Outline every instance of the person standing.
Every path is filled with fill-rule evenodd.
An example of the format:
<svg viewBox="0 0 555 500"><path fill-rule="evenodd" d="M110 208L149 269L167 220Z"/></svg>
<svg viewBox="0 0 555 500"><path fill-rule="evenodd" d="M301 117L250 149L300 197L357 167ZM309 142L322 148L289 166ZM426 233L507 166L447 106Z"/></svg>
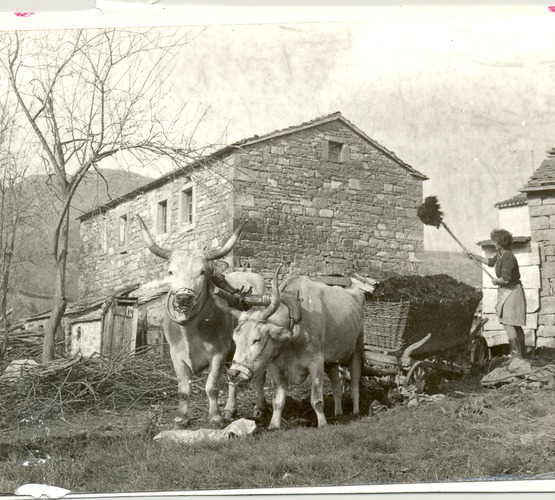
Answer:
<svg viewBox="0 0 555 500"><path fill-rule="evenodd" d="M490 236L495 246L497 252L495 256L488 258L470 252L466 255L489 266L495 266L496 278L492 279L493 284L498 286L498 293L496 307L496 313L507 334L509 342L511 357L522 358L525 346L525 337L523 328L526 324L526 300L520 277L519 265L516 258L511 249L513 240L511 232L502 229L496 229L491 232Z"/></svg>

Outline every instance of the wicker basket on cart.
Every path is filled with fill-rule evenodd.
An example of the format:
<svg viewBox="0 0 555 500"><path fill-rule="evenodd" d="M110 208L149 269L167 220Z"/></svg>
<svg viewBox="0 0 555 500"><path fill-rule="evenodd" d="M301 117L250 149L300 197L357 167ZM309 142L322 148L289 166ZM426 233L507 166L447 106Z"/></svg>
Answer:
<svg viewBox="0 0 555 500"><path fill-rule="evenodd" d="M367 301L364 308L365 334L365 349L380 351L384 351L390 354L401 354L405 348L425 337L428 333L432 334L431 338L413 353L416 355L440 351L468 343L474 313L477 305L474 301L430 301L426 302L406 301L397 302L379 301Z"/></svg>

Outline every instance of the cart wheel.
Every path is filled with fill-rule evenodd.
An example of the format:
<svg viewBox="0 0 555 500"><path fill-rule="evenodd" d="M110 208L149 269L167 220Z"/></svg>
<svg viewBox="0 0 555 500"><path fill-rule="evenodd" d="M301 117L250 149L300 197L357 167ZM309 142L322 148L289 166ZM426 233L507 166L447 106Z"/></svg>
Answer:
<svg viewBox="0 0 555 500"><path fill-rule="evenodd" d="M413 385L416 387L417 391L423 393L425 390L428 382L428 378L432 370L421 361L416 361L410 368L407 374L405 381L405 386Z"/></svg>
<svg viewBox="0 0 555 500"><path fill-rule="evenodd" d="M484 337L480 336L475 339L471 348L470 358L471 370L473 374L480 375L484 375L488 370L488 366L490 359L489 347Z"/></svg>

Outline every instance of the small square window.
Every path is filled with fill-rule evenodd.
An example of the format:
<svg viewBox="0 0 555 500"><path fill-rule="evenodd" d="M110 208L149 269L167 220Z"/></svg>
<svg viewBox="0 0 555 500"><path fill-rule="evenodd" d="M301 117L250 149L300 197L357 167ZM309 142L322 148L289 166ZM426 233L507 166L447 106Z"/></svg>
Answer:
<svg viewBox="0 0 555 500"><path fill-rule="evenodd" d="M333 141L329 141L328 144L328 159L329 161L340 162L342 158L341 155L343 144L338 142Z"/></svg>
<svg viewBox="0 0 555 500"><path fill-rule="evenodd" d="M126 214L119 216L119 246L127 246L128 240L128 218L127 214Z"/></svg>
<svg viewBox="0 0 555 500"><path fill-rule="evenodd" d="M181 191L180 208L180 220L183 225L188 225L193 224L194 220L194 196L193 187L189 186Z"/></svg>
<svg viewBox="0 0 555 500"><path fill-rule="evenodd" d="M158 202L157 209L157 234L162 234L168 232L168 203L167 199L162 201Z"/></svg>

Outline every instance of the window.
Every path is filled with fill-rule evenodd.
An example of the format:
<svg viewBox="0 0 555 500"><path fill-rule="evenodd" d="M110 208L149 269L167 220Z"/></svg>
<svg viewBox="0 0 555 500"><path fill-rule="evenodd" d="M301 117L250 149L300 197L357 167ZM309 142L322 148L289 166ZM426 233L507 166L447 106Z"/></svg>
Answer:
<svg viewBox="0 0 555 500"><path fill-rule="evenodd" d="M103 222L99 224L99 244L101 252L106 253L108 250L108 226L106 222Z"/></svg>
<svg viewBox="0 0 555 500"><path fill-rule="evenodd" d="M168 200L164 200L157 203L157 234L165 234L168 230Z"/></svg>
<svg viewBox="0 0 555 500"><path fill-rule="evenodd" d="M350 147L339 139L333 140L333 138L323 140L322 149L323 149L322 154L323 159L329 161L339 163L347 162L350 158Z"/></svg>
<svg viewBox="0 0 555 500"><path fill-rule="evenodd" d="M195 211L195 199L194 186L189 184L182 189L180 196L180 223L183 225L193 225L194 221Z"/></svg>
<svg viewBox="0 0 555 500"><path fill-rule="evenodd" d="M128 240L128 218L127 214L126 214L119 216L119 246L127 246Z"/></svg>
<svg viewBox="0 0 555 500"><path fill-rule="evenodd" d="M329 141L328 146L328 160L336 162L340 162L341 160L341 153L343 144L339 143L340 142Z"/></svg>

